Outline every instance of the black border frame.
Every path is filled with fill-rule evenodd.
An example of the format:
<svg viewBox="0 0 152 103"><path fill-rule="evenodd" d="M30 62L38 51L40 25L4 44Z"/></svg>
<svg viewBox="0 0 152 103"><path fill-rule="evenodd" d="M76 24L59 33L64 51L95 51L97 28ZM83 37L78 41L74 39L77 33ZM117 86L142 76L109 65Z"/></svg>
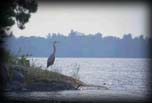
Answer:
<svg viewBox="0 0 152 103"><path fill-rule="evenodd" d="M152 36L152 9L151 5L152 7L150 0L37 0L38 2L51 3L63 3L70 2L75 3L73 2L83 3L87 3L94 2L92 3L99 2L104 4L105 2L106 4L111 3L116 3L121 5L121 3L137 3L141 2L142 3L146 3L149 9L149 29L148 27L151 38ZM137 102L138 103L147 103L152 102L151 96L152 90L152 79L151 81L152 75L152 64L150 60L149 65L149 72L150 70L148 77L149 75L149 79L148 82L151 83L149 88L151 93L149 95L147 99L142 101L129 100L129 97L126 101L126 99L122 99L114 101L109 100L93 101L83 101L77 100L79 101L74 101L74 103L75 103L80 102L87 103L85 102L98 103L96 102L102 103L100 102L105 103L133 103ZM0 97L0 101L2 101L2 103L71 103L71 102L73 103L72 101L59 101L55 100L49 101L42 101L26 100L28 99L24 100L16 100L8 98L6 98L3 94L2 86L2 82L0 80L0 93L1 91ZM3 54L5 53L5 48L4 50L5 46L3 49L3 44L1 44L0 49L0 57L3 58ZM152 59L152 46L150 45L148 49L149 49L149 57L151 57ZM3 59L0 59L0 63L3 63ZM150 44L151 44L150 40L149 43ZM2 67L1 65L0 67ZM1 78L1 74L0 76Z"/></svg>

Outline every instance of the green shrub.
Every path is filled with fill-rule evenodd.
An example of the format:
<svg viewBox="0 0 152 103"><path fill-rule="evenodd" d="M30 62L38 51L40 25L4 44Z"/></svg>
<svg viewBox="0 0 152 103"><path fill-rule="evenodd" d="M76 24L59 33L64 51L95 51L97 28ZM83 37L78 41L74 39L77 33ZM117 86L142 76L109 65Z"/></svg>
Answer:
<svg viewBox="0 0 152 103"><path fill-rule="evenodd" d="M6 51L4 57L4 61L8 64L20 65L24 66L28 66L29 68L30 64L30 63L28 59L27 60L28 55L26 54L27 55L23 55L20 57L17 56L12 54L8 51Z"/></svg>

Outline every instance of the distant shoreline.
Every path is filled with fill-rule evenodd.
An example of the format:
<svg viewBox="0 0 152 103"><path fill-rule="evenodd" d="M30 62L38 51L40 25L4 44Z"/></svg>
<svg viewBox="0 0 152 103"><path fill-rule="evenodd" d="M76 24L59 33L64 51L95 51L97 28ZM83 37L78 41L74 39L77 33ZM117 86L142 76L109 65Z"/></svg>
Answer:
<svg viewBox="0 0 152 103"><path fill-rule="evenodd" d="M142 58L134 57L136 58L132 57L55 57L58 58L81 58L79 59L83 58L81 59L85 58L98 59L112 59L110 58L115 59L152 59L152 58L149 57L149 58L144 57L146 58ZM40 57L42 56L38 57L39 56L36 57L32 56L34 57L30 56L32 57L26 57L29 58L49 58L47 57Z"/></svg>

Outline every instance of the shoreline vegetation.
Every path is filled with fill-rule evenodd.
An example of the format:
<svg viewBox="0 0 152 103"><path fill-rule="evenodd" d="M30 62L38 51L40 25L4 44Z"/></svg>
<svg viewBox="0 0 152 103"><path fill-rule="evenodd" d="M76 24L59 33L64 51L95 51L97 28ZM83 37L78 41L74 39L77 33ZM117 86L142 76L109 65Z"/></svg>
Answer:
<svg viewBox="0 0 152 103"><path fill-rule="evenodd" d="M5 78L5 80L7 80L5 91L49 91L66 90L78 90L79 86L86 85L85 83L81 82L81 81L69 76L64 75L57 72L50 71L44 68L42 70L42 67L38 67L34 65L30 65L28 58L27 60L28 55L23 55L20 57L18 57L7 52L5 56L6 62L7 63L5 66L7 73L4 73L8 75Z"/></svg>
<svg viewBox="0 0 152 103"><path fill-rule="evenodd" d="M35 66L36 65L30 65L30 63L28 59L27 60L28 55L23 55L20 57L18 57L7 52L6 56L5 54L7 64L5 66L7 72L3 74L5 74L9 75L5 77L5 80L7 80L5 91L9 92L10 91L51 91L70 90L77 90L86 89L86 87L87 87L91 89L93 87L98 88L107 89L106 87L102 86L89 85L79 80L74 77L67 76L57 72L50 71L44 68Z"/></svg>

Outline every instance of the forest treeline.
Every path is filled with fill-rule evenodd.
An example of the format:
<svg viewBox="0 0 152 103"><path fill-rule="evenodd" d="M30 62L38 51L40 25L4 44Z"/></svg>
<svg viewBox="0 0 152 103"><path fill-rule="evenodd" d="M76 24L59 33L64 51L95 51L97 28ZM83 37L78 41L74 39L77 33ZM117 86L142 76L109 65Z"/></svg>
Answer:
<svg viewBox="0 0 152 103"><path fill-rule="evenodd" d="M6 41L7 41L5 46L13 53L19 56L24 54L28 54L34 57L48 57L52 51L52 44L55 40L60 42L57 46L57 51L56 56L59 57L113 57L120 58L118 57L127 58L146 58L150 56L148 52L149 50L150 45L149 45L152 40L151 38L146 38L142 35L133 38L131 34L124 34L122 38L115 37L113 36L109 36L103 37L101 33L86 35L82 33L75 31L71 30L71 31L68 36L64 36L64 35L58 33L48 34L46 38L44 37L38 37L34 36L28 37L20 37L18 38L12 35L13 36L8 37Z"/></svg>

